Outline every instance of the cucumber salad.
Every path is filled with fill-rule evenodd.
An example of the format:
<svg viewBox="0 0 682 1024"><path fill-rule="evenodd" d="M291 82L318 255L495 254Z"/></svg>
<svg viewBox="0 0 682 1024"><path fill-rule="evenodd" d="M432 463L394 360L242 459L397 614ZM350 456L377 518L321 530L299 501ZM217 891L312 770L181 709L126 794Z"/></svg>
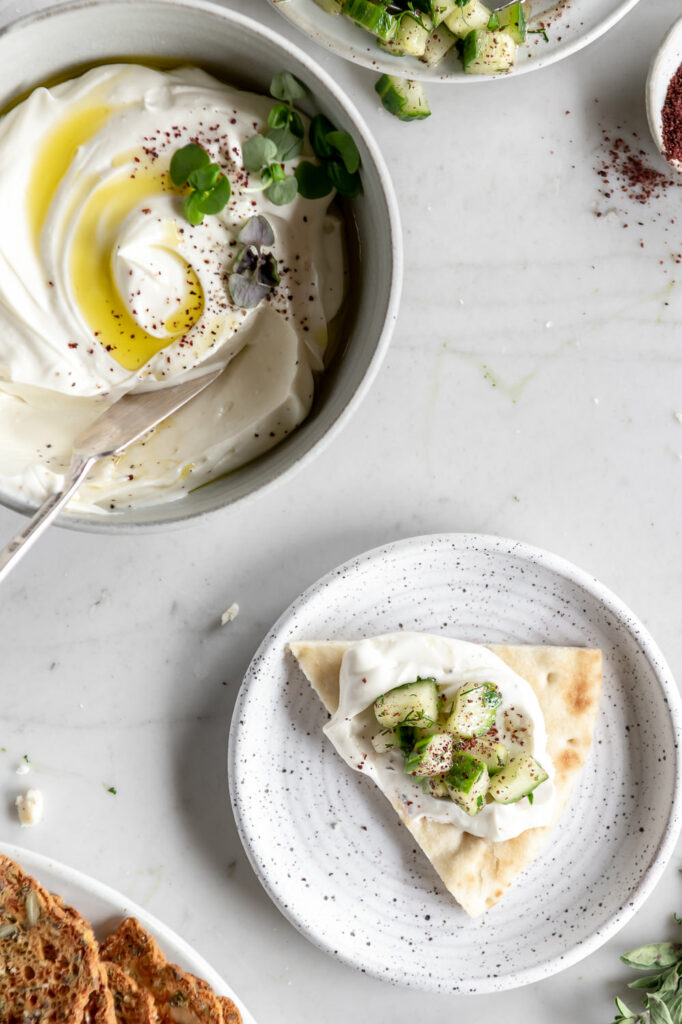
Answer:
<svg viewBox="0 0 682 1024"><path fill-rule="evenodd" d="M395 748L405 755L405 773L420 781L425 791L437 799L452 800L469 815L478 815L489 801L510 805L526 797L533 803L535 789L550 777L532 754L521 752L511 755L508 746L498 740L497 711L503 700L499 688L492 682L465 682L451 699L444 688L439 688L435 678L431 677L396 687L377 699L373 709L381 731L372 736L372 744L379 754Z"/></svg>
<svg viewBox="0 0 682 1024"><path fill-rule="evenodd" d="M314 0L328 13L347 17L376 38L378 47L390 55L415 57L430 67L435 67L448 57L460 59L464 71L469 74L500 74L510 71L516 61L517 46L525 42L527 29L523 2L514 2L494 13L481 0Z"/></svg>
<svg viewBox="0 0 682 1024"><path fill-rule="evenodd" d="M339 675L339 707L324 730L348 765L372 778L387 796L403 820L426 818L458 826L461 831L498 841L514 837L529 828L550 824L555 804L554 770L547 748L547 734L540 705L531 685L487 647L446 637L420 633L402 632L364 639L351 644L344 654Z"/></svg>

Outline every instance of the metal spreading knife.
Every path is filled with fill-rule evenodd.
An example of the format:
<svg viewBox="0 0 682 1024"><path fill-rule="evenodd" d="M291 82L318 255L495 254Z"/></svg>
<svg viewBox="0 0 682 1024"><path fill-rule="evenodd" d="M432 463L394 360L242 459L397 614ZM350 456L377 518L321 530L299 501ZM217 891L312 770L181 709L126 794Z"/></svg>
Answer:
<svg viewBox="0 0 682 1024"><path fill-rule="evenodd" d="M61 490L47 499L28 523L0 553L0 583L4 579L56 517L79 487L96 462L101 459L119 453L201 392L223 372L223 367L195 379L173 386L139 394L126 395L116 402L76 438L70 467Z"/></svg>

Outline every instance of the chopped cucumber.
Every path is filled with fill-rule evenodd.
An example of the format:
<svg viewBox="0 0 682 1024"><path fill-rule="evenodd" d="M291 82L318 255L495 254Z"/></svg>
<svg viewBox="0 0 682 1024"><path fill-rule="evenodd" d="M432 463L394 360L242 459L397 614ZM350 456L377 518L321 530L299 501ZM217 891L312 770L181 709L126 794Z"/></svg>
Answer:
<svg viewBox="0 0 682 1024"><path fill-rule="evenodd" d="M422 788L427 795L442 799L444 798L449 799L450 795L445 776L427 776L421 779Z"/></svg>
<svg viewBox="0 0 682 1024"><path fill-rule="evenodd" d="M509 754L507 748L500 742L496 742L484 736L480 738L471 740L467 742L465 751L485 763L488 769L489 775L493 776L500 772L505 766L509 759Z"/></svg>
<svg viewBox="0 0 682 1024"><path fill-rule="evenodd" d="M403 121L412 121L427 118L431 113L422 84L418 82L384 74L378 80L375 87L386 110Z"/></svg>
<svg viewBox="0 0 682 1024"><path fill-rule="evenodd" d="M385 753L393 749L402 749L399 735L396 730L392 730L384 729L371 737L371 741L374 748L377 753Z"/></svg>
<svg viewBox="0 0 682 1024"><path fill-rule="evenodd" d="M472 816L478 814L485 805L485 800L490 784L489 774L486 765L480 760L465 753L455 751L453 755L453 764L446 776L446 783L451 799L467 813Z"/></svg>
<svg viewBox="0 0 682 1024"><path fill-rule="evenodd" d="M508 763L495 777L490 788L491 795L495 801L504 804L509 804L517 802L530 794L549 777L547 773L542 767L530 754L514 755Z"/></svg>
<svg viewBox="0 0 682 1024"><path fill-rule="evenodd" d="M321 9L330 14L335 15L341 14L344 6L343 0L315 0L315 2Z"/></svg>
<svg viewBox="0 0 682 1024"><path fill-rule="evenodd" d="M427 42L423 56L421 58L427 66L433 67L438 65L452 48L456 42L456 38L445 25L442 25L432 33Z"/></svg>
<svg viewBox="0 0 682 1024"><path fill-rule="evenodd" d="M386 41L379 40L379 45L381 49L396 56L407 56L420 57L424 54L428 41L433 30L433 24L429 16L421 13L418 18L406 12L400 19L400 23L395 35L392 40Z"/></svg>
<svg viewBox="0 0 682 1024"><path fill-rule="evenodd" d="M487 682L476 684L465 684L456 692L453 709L447 723L447 730L464 738L479 737L488 732L494 723L498 707L502 699L499 689L492 683Z"/></svg>
<svg viewBox="0 0 682 1024"><path fill-rule="evenodd" d="M457 37L464 38L473 30L486 29L492 12L479 0L470 0L462 7L458 6L454 12L445 17L444 21L449 30Z"/></svg>
<svg viewBox="0 0 682 1024"><path fill-rule="evenodd" d="M476 30L470 32L465 38L462 50L462 63L465 72L469 74L485 74L490 75L508 72L515 63L517 45L507 31L488 31Z"/></svg>
<svg viewBox="0 0 682 1024"><path fill-rule="evenodd" d="M404 55L420 57L424 54L429 37L433 29L433 24L428 15L421 15L420 20L418 20L410 14L405 14L400 20L400 24L394 39L395 44L401 49Z"/></svg>
<svg viewBox="0 0 682 1024"><path fill-rule="evenodd" d="M499 27L509 34L516 44L520 45L524 43L526 39L526 21L525 14L522 3L518 1L499 11Z"/></svg>
<svg viewBox="0 0 682 1024"><path fill-rule="evenodd" d="M448 733L434 733L418 740L406 761L405 769L406 773L420 778L426 776L435 776L444 774L451 768L453 757L454 743L453 736Z"/></svg>
<svg viewBox="0 0 682 1024"><path fill-rule="evenodd" d="M378 38L385 41L392 40L396 33L400 23L400 19L387 11L383 4L372 2L372 0L345 0L343 7L343 13L359 25Z"/></svg>
<svg viewBox="0 0 682 1024"><path fill-rule="evenodd" d="M431 15L434 23L434 28L436 28L450 15L456 12L459 7L457 0L430 0Z"/></svg>
<svg viewBox="0 0 682 1024"><path fill-rule="evenodd" d="M434 723L438 716L438 693L435 678L418 679L414 682L402 685L391 690L377 699L374 704L375 717L384 728L394 729L400 725L426 725Z"/></svg>

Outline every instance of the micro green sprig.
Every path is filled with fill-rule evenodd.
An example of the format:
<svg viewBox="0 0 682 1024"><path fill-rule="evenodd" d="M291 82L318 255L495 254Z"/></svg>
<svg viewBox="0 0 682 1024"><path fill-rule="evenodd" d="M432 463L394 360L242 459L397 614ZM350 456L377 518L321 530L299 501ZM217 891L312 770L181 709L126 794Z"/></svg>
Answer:
<svg viewBox="0 0 682 1024"><path fill-rule="evenodd" d="M198 143L190 143L174 153L170 165L170 175L173 185L179 188L189 185L191 191L184 200L184 214L189 223L196 226L202 223L204 216L219 213L226 205L230 198L231 188L229 180L221 171L219 165L212 163L209 154Z"/></svg>
<svg viewBox="0 0 682 1024"><path fill-rule="evenodd" d="M304 132L302 118L293 108L293 103L305 97L308 93L304 85L288 72L280 72L273 77L270 87L271 96L280 101L268 114L268 131L264 134L258 134L245 141L243 148L244 166L249 173L261 173L261 189L274 205L286 205L294 199L298 190L296 179L285 171L284 164L298 156L302 149Z"/></svg>
<svg viewBox="0 0 682 1024"><path fill-rule="evenodd" d="M306 88L290 72L281 72L273 78L270 88L271 95L280 101L268 114L268 132L247 139L243 147L244 168L251 174L261 174L261 186L247 191L264 191L265 196L275 205L287 205L299 194L304 198L317 199L328 195L334 187L344 198L354 198L361 190L359 173L360 157L356 144L348 133L336 130L333 124L323 115L317 115L311 122L309 136L311 146L320 163L316 164L305 160L299 163L293 174L287 174L284 164L301 154L305 135L303 121L292 104L308 95Z"/></svg>
<svg viewBox="0 0 682 1024"><path fill-rule="evenodd" d="M249 219L238 233L237 240L244 246L236 258L228 283L232 301L241 308L255 308L276 286L280 281L275 256L271 253L263 252L263 248L273 246L275 241L274 231L265 217L258 215Z"/></svg>

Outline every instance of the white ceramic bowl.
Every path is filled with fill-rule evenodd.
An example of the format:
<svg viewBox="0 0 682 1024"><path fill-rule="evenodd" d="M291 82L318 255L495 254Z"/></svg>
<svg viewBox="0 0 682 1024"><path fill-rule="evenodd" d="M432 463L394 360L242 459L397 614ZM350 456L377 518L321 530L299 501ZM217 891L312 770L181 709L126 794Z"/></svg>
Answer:
<svg viewBox="0 0 682 1024"><path fill-rule="evenodd" d="M624 925L647 899L675 849L682 822L682 703L675 679L651 636L632 612L600 582L558 556L513 540L470 534L445 534L410 538L365 553L328 573L297 598L268 632L246 673L232 720L229 755L230 790L239 833L256 874L283 914L319 948L348 964L380 979L433 992L491 993L544 979L588 956ZM494 908L478 919L469 919L457 905L373 781L344 763L321 730L329 717L285 647L292 640L357 639L403 628L487 643L561 644L600 647L604 656L604 685L592 748L567 807L543 850Z"/></svg>
<svg viewBox="0 0 682 1024"><path fill-rule="evenodd" d="M184 520L251 497L284 478L321 451L357 407L378 370L397 316L402 275L402 240L397 204L387 169L367 126L329 75L299 49L255 21L214 4L192 0L85 0L55 7L11 24L0 35L0 107L53 75L83 64L134 56L173 58L201 65L242 86L266 93L274 72L290 69L309 89L313 97L301 106L311 113L319 111L353 135L361 151L363 194L351 204L361 256L359 270L349 302L353 304L345 342L329 369L320 378L311 415L292 435L261 458L180 500L104 516L65 515L60 523L81 529L110 531L142 524L158 526ZM1 496L0 501L24 513L30 510Z"/></svg>
<svg viewBox="0 0 682 1024"><path fill-rule="evenodd" d="M324 11L312 0L269 0L277 11L311 39L340 56L375 71L414 79L454 83L488 82L521 74L547 66L567 57L596 39L615 25L639 0L574 0L564 9L554 0L530 0L534 23L547 25L549 42L545 42L541 35L535 35L519 50L517 62L511 73L498 76L465 75L458 60L448 55L439 67L429 68L416 58L397 58L383 53L371 35L343 16L333 16Z"/></svg>
<svg viewBox="0 0 682 1024"><path fill-rule="evenodd" d="M660 153L665 157L665 149L663 134L662 114L670 81L682 63L682 19L678 19L669 30L652 60L646 83L646 107L650 131ZM674 160L668 160L669 165L678 172L682 172L682 164Z"/></svg>

